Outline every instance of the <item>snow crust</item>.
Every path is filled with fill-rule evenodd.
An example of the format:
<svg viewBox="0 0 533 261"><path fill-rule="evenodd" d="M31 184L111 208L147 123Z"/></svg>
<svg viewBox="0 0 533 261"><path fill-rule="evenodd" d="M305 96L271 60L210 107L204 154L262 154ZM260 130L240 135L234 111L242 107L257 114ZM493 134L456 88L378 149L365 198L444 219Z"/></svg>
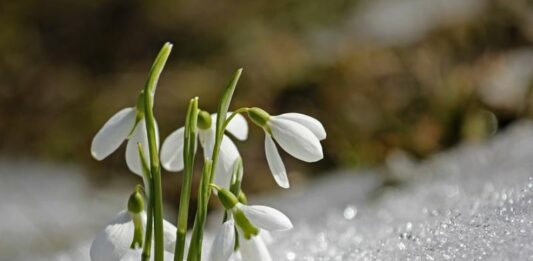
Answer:
<svg viewBox="0 0 533 261"><path fill-rule="evenodd" d="M395 186L382 186L374 196L368 193L361 195L356 191L368 191L369 187L375 186L375 182L354 176L351 182L345 178L339 179L339 183L311 192L318 197L326 197L333 207L328 204L317 204L313 207L323 213L320 217L303 212L293 203L278 206L294 215L299 212L298 219L292 232L277 236L271 248L274 260L488 260L533 260L533 124L529 122L517 125L482 145L469 144L438 155L420 164L406 161L389 164L389 170L399 183ZM343 189L351 201L342 207L335 206L335 202L346 202L348 198L338 198L328 192L337 187Z"/></svg>
<svg viewBox="0 0 533 261"><path fill-rule="evenodd" d="M402 154L393 155L384 168L364 171L344 170L303 186L269 196L254 198L250 202L268 205L283 210L293 221L294 227L292 231L275 234L269 248L275 260L331 261L348 260L533 260L533 122L523 122L506 130L483 144L465 144L419 163ZM131 186L108 188L95 196L91 187L76 168L64 168L0 161L0 214L0 260L88 260L88 249L93 236L122 206ZM215 216L210 224L218 224Z"/></svg>

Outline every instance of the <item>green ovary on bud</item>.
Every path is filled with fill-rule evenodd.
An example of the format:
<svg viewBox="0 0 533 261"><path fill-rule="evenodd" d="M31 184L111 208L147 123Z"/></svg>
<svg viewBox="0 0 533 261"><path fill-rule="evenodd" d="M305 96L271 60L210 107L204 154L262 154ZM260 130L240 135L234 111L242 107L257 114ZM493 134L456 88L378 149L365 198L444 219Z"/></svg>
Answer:
<svg viewBox="0 0 533 261"><path fill-rule="evenodd" d="M263 128L265 128L270 116L267 112L260 108L254 107L248 110L248 115L251 120L257 125Z"/></svg>
<svg viewBox="0 0 533 261"><path fill-rule="evenodd" d="M199 128L205 130L210 128L212 123L211 117L209 113L203 110L199 112L198 116L198 120L197 124Z"/></svg>
<svg viewBox="0 0 533 261"><path fill-rule="evenodd" d="M240 227L243 233L244 238L246 239L250 239L251 237L259 234L259 229L252 224L240 209L236 208L233 212L234 219L236 224Z"/></svg>
<svg viewBox="0 0 533 261"><path fill-rule="evenodd" d="M144 211L145 206L144 203L144 197L142 193L142 186L138 185L135 190L130 196L128 202L128 211L133 214L138 214Z"/></svg>
<svg viewBox="0 0 533 261"><path fill-rule="evenodd" d="M230 210L234 208L235 206L239 201L237 197L234 194L227 190L222 188L221 188L219 189L218 190L218 194L217 194L220 201L224 207L225 209Z"/></svg>

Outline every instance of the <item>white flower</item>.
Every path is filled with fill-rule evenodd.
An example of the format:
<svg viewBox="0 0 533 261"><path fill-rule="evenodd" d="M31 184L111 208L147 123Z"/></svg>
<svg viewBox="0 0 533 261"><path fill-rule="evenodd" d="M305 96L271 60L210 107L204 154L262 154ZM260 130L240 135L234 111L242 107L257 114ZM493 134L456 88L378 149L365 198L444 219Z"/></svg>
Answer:
<svg viewBox="0 0 533 261"><path fill-rule="evenodd" d="M284 188L289 188L289 183L285 167L273 140L275 140L281 147L285 151L296 158L306 162L315 162L323 158L323 153L320 141L326 139L326 133L322 124L316 119L306 115L298 113L287 113L275 116L271 116L263 110L258 108L250 108L249 113L250 117L254 122L265 130L265 151L269 167L278 185Z"/></svg>
<svg viewBox="0 0 533 261"><path fill-rule="evenodd" d="M103 230L98 233L92 243L90 250L90 256L92 261L109 261L132 260L138 260L136 259L124 259L133 256L132 251L137 252L130 248L133 239L134 229L133 214L125 210L119 213ZM176 227L167 221L163 219L164 237L164 244L165 250L172 254L174 251L174 246L176 239ZM146 214L143 210L139 215L141 215L144 230L146 226Z"/></svg>
<svg viewBox="0 0 533 261"><path fill-rule="evenodd" d="M268 261L272 260L269 252L266 246L266 241L271 240L268 231L281 231L291 229L293 226L289 218L279 211L273 208L265 206L249 206L238 203L230 210L235 211L242 211L244 215L252 224L260 229L258 234L247 239L242 235L246 234L243 230L244 228L239 227L240 231L239 236L240 241L239 250L242 261ZM234 251L235 241L235 221L231 218L225 222L219 230L213 242L209 260L216 261L227 261L232 255Z"/></svg>
<svg viewBox="0 0 533 261"><path fill-rule="evenodd" d="M272 259L267 246L271 237L268 231L262 229L257 236L254 236L249 239L245 239L242 235L242 233L239 234L239 247L238 252L234 252L235 240L235 228L233 219L230 219L223 224L219 230L213 242L208 260L213 261L228 261L232 255L236 259L244 261L271 261Z"/></svg>
<svg viewBox="0 0 533 261"><path fill-rule="evenodd" d="M124 140L128 139L126 150L126 162L129 169L136 174L142 176L142 167L138 152L137 143L140 143L147 158L149 157L148 140L146 129L146 124L144 118L140 120L136 123L137 111L135 107L129 107L121 110L110 118L98 132L93 139L91 146L91 153L94 158L98 160L102 160L108 156L118 148L122 144ZM157 127L156 123L156 143L159 144L159 140Z"/></svg>
<svg viewBox="0 0 533 261"><path fill-rule="evenodd" d="M161 150L161 163L164 168L169 171L181 171L184 167L183 157L184 135L184 127L181 127L168 136L163 143ZM220 150L218 162L215 171L214 183L226 188L229 187L234 163L240 156L236 146L228 136L224 135L220 146ZM212 153L215 141L216 114L212 114L210 127L206 129L198 128L198 137L206 158L211 158ZM248 135L248 125L243 115L237 114L228 125L226 130L239 140L246 140Z"/></svg>

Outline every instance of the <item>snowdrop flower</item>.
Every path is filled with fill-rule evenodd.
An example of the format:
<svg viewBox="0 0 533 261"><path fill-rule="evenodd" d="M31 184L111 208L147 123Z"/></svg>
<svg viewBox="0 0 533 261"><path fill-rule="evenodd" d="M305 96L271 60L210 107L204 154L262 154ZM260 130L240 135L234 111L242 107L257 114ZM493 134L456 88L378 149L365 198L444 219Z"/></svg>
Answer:
<svg viewBox="0 0 533 261"><path fill-rule="evenodd" d="M181 127L169 135L163 143L161 150L161 163L164 168L169 171L181 171L184 167L183 157L184 135L184 127ZM224 187L229 187L234 162L241 157L236 146L228 136L224 134L220 147L219 159L215 171L214 183ZM206 111L201 111L198 116L198 137L206 158L211 158L212 152L214 147L216 131L216 114L209 115ZM227 126L226 130L239 140L246 140L248 135L248 126L245 118L241 114L237 114Z"/></svg>
<svg viewBox="0 0 533 261"><path fill-rule="evenodd" d="M224 189L212 184L212 186L218 191L217 196L226 210L230 211L234 218L235 222L240 229L242 229L245 238L249 238L253 235L257 235L259 231L259 228L269 231L282 231L292 229L293 225L288 217L278 210L267 206L257 205L247 205L240 203L238 198L228 190Z"/></svg>
<svg viewBox="0 0 533 261"><path fill-rule="evenodd" d="M279 211L273 208L265 206L250 206L239 203L237 197L227 190L215 187L218 191L217 195L223 205L227 210L231 211L232 217L222 225L213 242L210 255L210 260L217 261L227 261L233 253L235 242L235 224L240 230L239 250L242 260L247 261L247 260L268 261L272 260L269 252L266 246L266 243L262 234L267 231L280 231L292 229L293 226L289 218ZM267 239L270 235L265 235Z"/></svg>
<svg viewBox="0 0 533 261"><path fill-rule="evenodd" d="M103 230L99 232L93 241L90 250L90 256L92 261L116 261L121 260L133 250L130 247L133 240L135 226L133 220L134 215L126 210L119 213ZM165 250L171 253L174 253L174 246L176 239L176 227L164 219L164 234ZM146 224L146 213L143 211L140 215L142 218L143 231Z"/></svg>
<svg viewBox="0 0 533 261"><path fill-rule="evenodd" d="M92 261L109 261L132 260L138 259L131 259L133 253L138 253L134 249L142 248L147 217L144 208L144 202L139 191L133 193L128 202L128 210L123 210L101 231L97 235L91 244L90 255ZM173 253L176 239L176 227L167 221L163 219L164 239L164 246L166 251Z"/></svg>
<svg viewBox="0 0 533 261"><path fill-rule="evenodd" d="M143 94L141 93L137 107L129 107L121 110L110 118L98 132L92 140L91 149L91 153L94 158L101 161L112 153L127 139L126 155L125 157L128 168L135 174L142 176L142 167L138 151L137 143L141 144L144 152L148 154L148 139L146 131L146 126L142 104ZM157 144L159 144L158 131L156 123L156 134Z"/></svg>
<svg viewBox="0 0 533 261"><path fill-rule="evenodd" d="M263 128L265 132L265 151L269 167L278 185L284 188L289 188L289 182L287 176L286 170L273 139L288 153L298 159L307 162L315 162L323 158L323 153L320 141L326 139L326 133L322 124L316 119L306 115L298 113L287 113L275 116L270 115L262 109L254 107L248 110L248 114L251 120L257 125Z"/></svg>
<svg viewBox="0 0 533 261"><path fill-rule="evenodd" d="M223 224L219 230L214 240L208 260L213 261L225 261L229 260L231 256L239 256L238 260L249 261L271 261L272 259L267 247L267 243L264 239L263 234L269 233L263 229L258 236L254 236L249 239L246 239L240 235L239 240L239 247L238 252L234 252L235 244L235 227L233 219L230 219Z"/></svg>

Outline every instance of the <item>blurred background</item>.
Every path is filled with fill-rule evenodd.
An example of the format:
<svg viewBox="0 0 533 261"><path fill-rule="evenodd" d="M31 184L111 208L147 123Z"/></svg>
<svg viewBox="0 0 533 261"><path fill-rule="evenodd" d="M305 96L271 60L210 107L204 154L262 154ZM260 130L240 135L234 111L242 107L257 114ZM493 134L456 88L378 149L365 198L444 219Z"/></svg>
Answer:
<svg viewBox="0 0 533 261"><path fill-rule="evenodd" d="M199 95L201 108L214 111L223 88L236 68L243 67L244 71L231 107L259 106L274 114L293 111L313 115L325 125L328 135L323 144L325 160L312 164L304 164L283 153L292 186L297 187L339 168L372 168L402 158L418 160L460 143L482 141L513 122L533 115L533 3L526 0L441 0L307 1L297 0L275 1L178 1L58 0L40 1L25 0L0 2L0 152L4 160L0 179L6 192L13 173L34 161L76 169L93 188L113 190L117 183L130 188L141 180L128 172L124 161L124 147L100 163L93 159L89 151L92 138L107 119L120 109L134 104L156 54L165 41L173 42L174 48L157 90L155 107L162 139L183 124L187 100ZM263 132L252 127L248 142L239 144L247 175L243 185L250 194L280 191L269 173L263 150ZM167 203L174 205L178 202L180 175L165 173L163 179ZM52 168L40 174L37 167L27 180L45 180L47 173L57 172ZM47 190L62 190L56 185L49 185Z"/></svg>

